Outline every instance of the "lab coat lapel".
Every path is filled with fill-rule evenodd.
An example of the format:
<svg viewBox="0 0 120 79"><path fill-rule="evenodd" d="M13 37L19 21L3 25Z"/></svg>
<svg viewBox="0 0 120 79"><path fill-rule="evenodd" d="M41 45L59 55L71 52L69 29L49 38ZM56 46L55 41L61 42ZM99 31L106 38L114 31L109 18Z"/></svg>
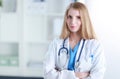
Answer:
<svg viewBox="0 0 120 79"><path fill-rule="evenodd" d="M78 59L80 54L80 50L81 50L83 44L83 39L81 39L80 44L76 55L76 58L75 61L77 62ZM81 56L80 56L80 59L79 60L81 60ZM81 55L83 54L81 53ZM84 49L84 48L83 48ZM80 62L80 61L79 62Z"/></svg>

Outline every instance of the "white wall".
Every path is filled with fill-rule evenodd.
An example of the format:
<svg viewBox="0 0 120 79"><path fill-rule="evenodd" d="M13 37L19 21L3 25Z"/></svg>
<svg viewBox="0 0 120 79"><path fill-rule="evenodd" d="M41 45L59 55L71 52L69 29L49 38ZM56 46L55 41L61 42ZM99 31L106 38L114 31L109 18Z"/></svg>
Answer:
<svg viewBox="0 0 120 79"><path fill-rule="evenodd" d="M119 63L120 57L120 30L119 31L120 27L120 11L119 6L120 8L119 1L120 0L86 0L86 4L89 10L90 14L93 24L93 25L98 36L100 40L103 45L105 51L106 57L107 68L105 76L105 79L120 79L119 73L120 73L119 69L120 65L120 61Z"/></svg>

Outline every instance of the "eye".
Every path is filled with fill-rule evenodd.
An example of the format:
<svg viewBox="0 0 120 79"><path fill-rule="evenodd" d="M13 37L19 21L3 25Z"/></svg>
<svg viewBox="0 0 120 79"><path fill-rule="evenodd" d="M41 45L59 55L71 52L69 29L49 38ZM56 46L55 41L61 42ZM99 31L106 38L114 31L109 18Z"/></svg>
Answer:
<svg viewBox="0 0 120 79"><path fill-rule="evenodd" d="M81 19L80 16L77 16L77 19Z"/></svg>
<svg viewBox="0 0 120 79"><path fill-rule="evenodd" d="M70 15L67 16L68 19L72 19L72 16Z"/></svg>

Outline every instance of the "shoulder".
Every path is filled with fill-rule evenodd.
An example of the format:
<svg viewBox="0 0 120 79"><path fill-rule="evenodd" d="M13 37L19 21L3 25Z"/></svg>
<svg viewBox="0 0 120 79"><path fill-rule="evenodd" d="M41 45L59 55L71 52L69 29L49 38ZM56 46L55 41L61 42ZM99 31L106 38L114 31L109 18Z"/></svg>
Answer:
<svg viewBox="0 0 120 79"><path fill-rule="evenodd" d="M100 52L104 51L103 48L103 47L100 41L96 39L89 39L91 40L86 40L86 47L92 52L97 52L100 51L98 52L102 51Z"/></svg>
<svg viewBox="0 0 120 79"><path fill-rule="evenodd" d="M54 38L51 42L51 44L57 45L58 44L62 43L63 41L63 39L56 37L58 38Z"/></svg>
<svg viewBox="0 0 120 79"><path fill-rule="evenodd" d="M85 40L87 45L92 46L100 46L101 44L99 40L95 39L87 39L89 40Z"/></svg>

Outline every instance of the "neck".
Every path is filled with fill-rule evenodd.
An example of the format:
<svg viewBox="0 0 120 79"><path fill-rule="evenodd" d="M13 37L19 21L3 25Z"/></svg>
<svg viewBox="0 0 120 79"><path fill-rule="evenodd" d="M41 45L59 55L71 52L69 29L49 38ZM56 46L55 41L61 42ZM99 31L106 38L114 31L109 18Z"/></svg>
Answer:
<svg viewBox="0 0 120 79"><path fill-rule="evenodd" d="M82 38L79 37L81 36L75 33L71 33L70 36L70 41L77 42Z"/></svg>
<svg viewBox="0 0 120 79"><path fill-rule="evenodd" d="M74 33L70 34L69 39L71 48L73 49L78 42L79 42L81 38L80 35L76 34L72 34Z"/></svg>

